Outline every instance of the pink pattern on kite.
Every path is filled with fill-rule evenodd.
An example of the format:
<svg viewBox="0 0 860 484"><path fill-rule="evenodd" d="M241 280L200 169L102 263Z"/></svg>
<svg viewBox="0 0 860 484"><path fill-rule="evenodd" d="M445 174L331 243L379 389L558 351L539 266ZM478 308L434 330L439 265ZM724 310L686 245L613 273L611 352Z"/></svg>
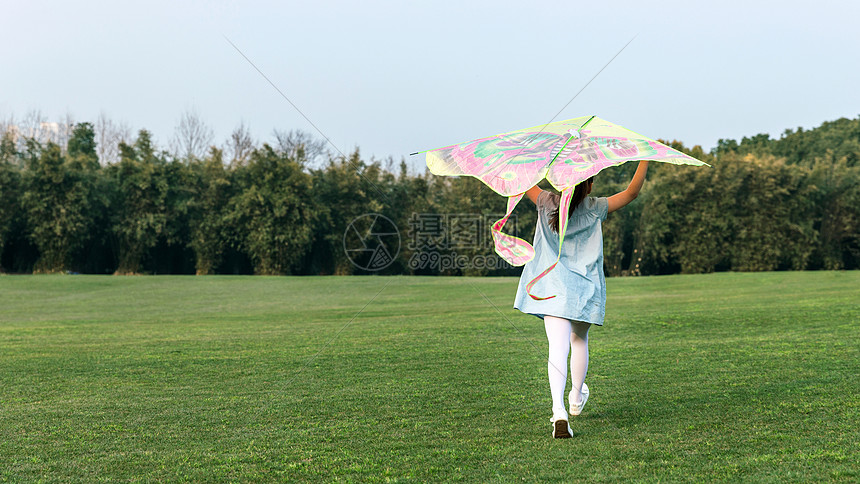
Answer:
<svg viewBox="0 0 860 484"><path fill-rule="evenodd" d="M494 239L497 254L512 265L517 266L523 265L534 257L534 250L533 246L523 239L503 233L501 229L507 221L519 201L523 198L524 194L509 197L505 216L493 224L491 232Z"/></svg>

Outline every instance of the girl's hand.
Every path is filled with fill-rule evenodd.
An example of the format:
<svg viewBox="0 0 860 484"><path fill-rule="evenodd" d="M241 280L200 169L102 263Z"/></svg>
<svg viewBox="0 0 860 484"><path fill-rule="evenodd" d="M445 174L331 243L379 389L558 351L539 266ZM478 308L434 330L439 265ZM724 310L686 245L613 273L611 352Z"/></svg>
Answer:
<svg viewBox="0 0 860 484"><path fill-rule="evenodd" d="M634 200L638 195L644 182L649 160L640 160L638 167L632 180L627 189L612 196L608 197L608 214L622 208Z"/></svg>

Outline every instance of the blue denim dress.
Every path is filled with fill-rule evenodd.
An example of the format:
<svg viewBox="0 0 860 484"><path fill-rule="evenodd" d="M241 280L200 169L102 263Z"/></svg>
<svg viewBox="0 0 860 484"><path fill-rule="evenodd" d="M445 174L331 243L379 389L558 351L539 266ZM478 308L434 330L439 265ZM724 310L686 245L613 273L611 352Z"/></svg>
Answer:
<svg viewBox="0 0 860 484"><path fill-rule="evenodd" d="M554 263L558 256L559 235L549 227L549 214L558 207L560 196L544 190L537 198L538 219L534 239L535 257L524 266L519 283L514 308L542 319L545 315L602 325L604 320L606 295L603 262L602 222L608 214L608 202L606 198L587 197L571 214L565 235L559 264L534 285L531 293L540 297L557 296L546 300L534 300L526 293L526 284Z"/></svg>

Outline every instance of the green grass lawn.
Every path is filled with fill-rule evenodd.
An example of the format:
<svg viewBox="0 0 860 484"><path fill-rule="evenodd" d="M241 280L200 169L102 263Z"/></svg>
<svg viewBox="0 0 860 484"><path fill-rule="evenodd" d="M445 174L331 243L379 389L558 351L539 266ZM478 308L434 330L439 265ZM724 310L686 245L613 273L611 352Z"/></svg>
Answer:
<svg viewBox="0 0 860 484"><path fill-rule="evenodd" d="M811 272L807 273L745 273L609 279L606 325L590 332L589 403L581 416L573 418L574 439L550 439L550 406L542 322L512 309L516 278L329 277L216 277L0 276L0 481L441 481L603 481L858 482L860 472L860 272Z"/></svg>

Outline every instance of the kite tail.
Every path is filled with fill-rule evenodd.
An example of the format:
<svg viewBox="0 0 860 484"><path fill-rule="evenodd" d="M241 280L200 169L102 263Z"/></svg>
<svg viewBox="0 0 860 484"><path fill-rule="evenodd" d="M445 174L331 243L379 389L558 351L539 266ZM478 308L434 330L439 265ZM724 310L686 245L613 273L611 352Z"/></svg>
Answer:
<svg viewBox="0 0 860 484"><path fill-rule="evenodd" d="M523 239L506 234L500 231L518 203L523 198L524 193L508 197L507 210L505 216L494 223L491 230L494 241L495 249L496 253L503 259L514 266L521 266L534 258L534 250L533 246Z"/></svg>
<svg viewBox="0 0 860 484"><path fill-rule="evenodd" d="M569 219L569 214L570 202L574 191L574 187L570 187L563 190L561 196L559 203L559 246L557 261L550 266L529 282L526 286L527 293L533 300L544 300L556 297L556 295L541 297L534 295L531 291L533 287L538 281L555 268L559 262L565 234Z"/></svg>

